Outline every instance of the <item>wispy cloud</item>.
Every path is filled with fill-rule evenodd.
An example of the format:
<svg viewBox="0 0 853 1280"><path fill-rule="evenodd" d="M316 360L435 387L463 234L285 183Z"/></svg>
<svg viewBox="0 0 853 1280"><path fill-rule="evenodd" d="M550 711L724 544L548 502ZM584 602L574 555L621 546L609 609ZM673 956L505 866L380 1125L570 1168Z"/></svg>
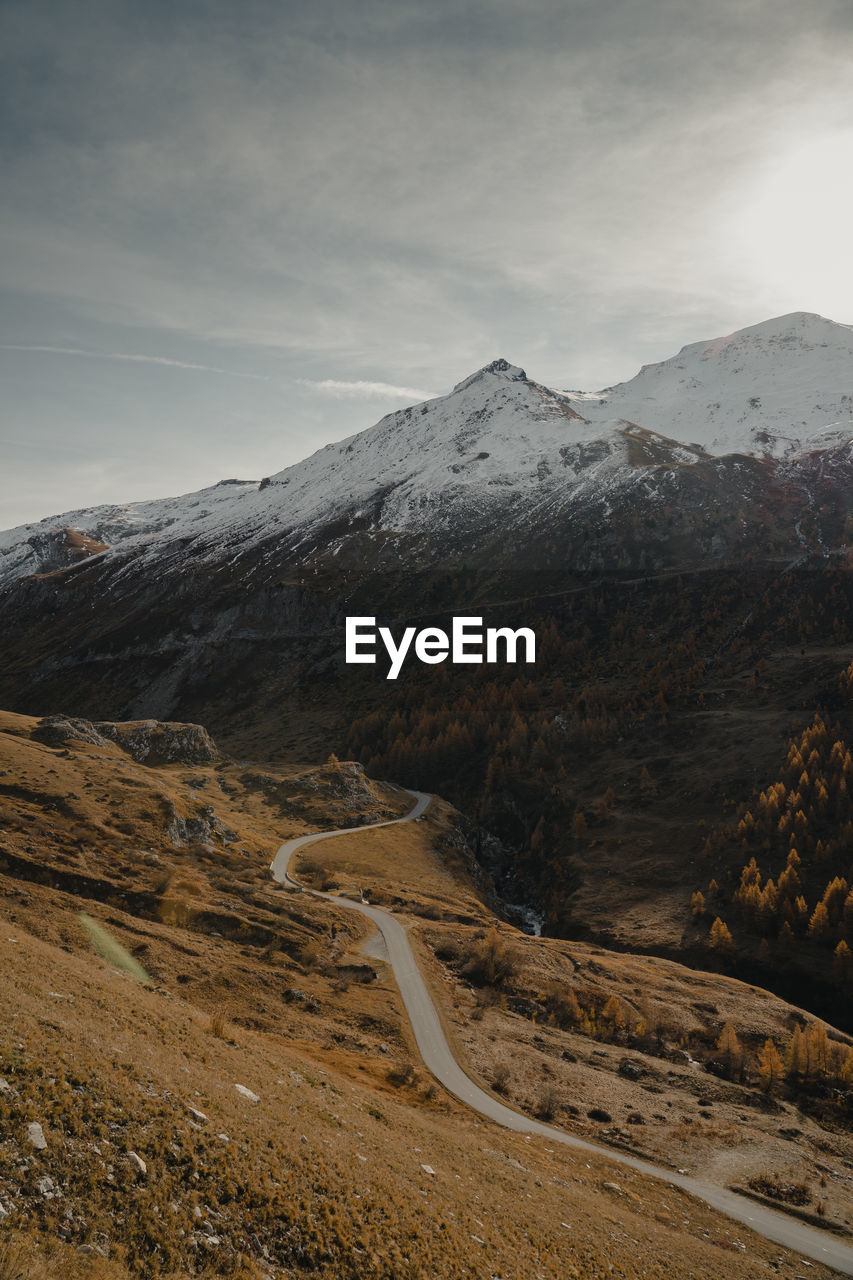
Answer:
<svg viewBox="0 0 853 1280"><path fill-rule="evenodd" d="M394 385L379 381L358 380L354 381L331 379L317 380L297 379L300 385L322 392L337 398L356 398L360 399L377 398L402 398L417 402L434 398L436 393L410 387Z"/></svg>
<svg viewBox="0 0 853 1280"><path fill-rule="evenodd" d="M0 344L0 350L52 354L66 356L149 364L193 371L199 371L232 377L263 381L269 380L262 375L247 373L204 364L176 360L169 358L130 353L112 352L102 352L78 348L36 344Z"/></svg>
<svg viewBox="0 0 853 1280"><path fill-rule="evenodd" d="M0 437L0 450L23 450L39 455L43 455L45 451L44 441L34 440L29 441L6 437ZM49 448L52 454L60 453L72 455L81 455L88 456L93 452L92 447L84 443L67 443L51 440Z"/></svg>

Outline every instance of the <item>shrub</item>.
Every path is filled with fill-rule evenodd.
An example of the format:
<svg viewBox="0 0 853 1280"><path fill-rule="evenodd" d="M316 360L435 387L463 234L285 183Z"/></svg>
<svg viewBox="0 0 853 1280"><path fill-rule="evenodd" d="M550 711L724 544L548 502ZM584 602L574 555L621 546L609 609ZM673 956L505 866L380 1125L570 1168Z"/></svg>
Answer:
<svg viewBox="0 0 853 1280"><path fill-rule="evenodd" d="M298 874L314 888L329 891L338 887L338 883L329 868L310 857L301 858L298 868Z"/></svg>
<svg viewBox="0 0 853 1280"><path fill-rule="evenodd" d="M553 1120L561 1106L561 1098L555 1086L549 1084L544 1087L535 1106L534 1112L537 1118L547 1121Z"/></svg>
<svg viewBox="0 0 853 1280"><path fill-rule="evenodd" d="M774 1175L751 1177L747 1184L750 1189L769 1198L794 1206L803 1206L809 1203L811 1199L811 1195L805 1183L785 1183Z"/></svg>
<svg viewBox="0 0 853 1280"><path fill-rule="evenodd" d="M411 1086L415 1084L417 1080L417 1074L412 1063L408 1061L401 1061L392 1065L387 1074L387 1078L390 1083L397 1087Z"/></svg>
<svg viewBox="0 0 853 1280"><path fill-rule="evenodd" d="M446 963L450 963L458 961L460 957L460 950L458 941L450 936L442 939L436 943L434 949L436 957L441 961Z"/></svg>
<svg viewBox="0 0 853 1280"><path fill-rule="evenodd" d="M507 1093L511 1076L510 1068L506 1063L500 1062L495 1067L492 1076L492 1088L497 1092L503 1095Z"/></svg>
<svg viewBox="0 0 853 1280"><path fill-rule="evenodd" d="M323 958L321 952L318 942L314 939L310 939L299 948L298 955L298 961L305 971L310 972L320 968L323 962Z"/></svg>
<svg viewBox="0 0 853 1280"><path fill-rule="evenodd" d="M549 1021L561 1028L576 1026L582 1019L582 1011L574 991L569 987L555 981L550 983L545 994L545 1008Z"/></svg>
<svg viewBox="0 0 853 1280"><path fill-rule="evenodd" d="M475 941L469 951L462 967L462 974L476 986L503 986L518 972L518 953L509 948L496 928L492 928L485 936Z"/></svg>

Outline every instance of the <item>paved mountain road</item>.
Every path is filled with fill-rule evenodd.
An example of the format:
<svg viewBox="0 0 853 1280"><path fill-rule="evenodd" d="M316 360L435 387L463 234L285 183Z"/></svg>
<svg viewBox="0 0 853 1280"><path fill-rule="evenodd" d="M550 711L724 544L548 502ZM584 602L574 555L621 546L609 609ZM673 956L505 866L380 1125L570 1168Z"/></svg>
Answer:
<svg viewBox="0 0 853 1280"><path fill-rule="evenodd" d="M525 1134L538 1135L589 1154L607 1159L678 1187L767 1238L807 1258L823 1263L845 1275L853 1276L853 1245L827 1231L822 1231L726 1189L694 1177L678 1174L636 1157L585 1140L512 1110L474 1083L455 1060L441 1025L438 1014L419 969L402 923L385 910L331 894L316 893L340 906L359 911L373 922L385 940L389 958L424 1064L440 1083L461 1102L500 1125ZM426 810L431 798L420 792L410 792L417 803L407 816L380 823L308 835L283 843L270 866L275 881L297 888L303 888L288 872L293 853L309 844L341 835L414 820Z"/></svg>

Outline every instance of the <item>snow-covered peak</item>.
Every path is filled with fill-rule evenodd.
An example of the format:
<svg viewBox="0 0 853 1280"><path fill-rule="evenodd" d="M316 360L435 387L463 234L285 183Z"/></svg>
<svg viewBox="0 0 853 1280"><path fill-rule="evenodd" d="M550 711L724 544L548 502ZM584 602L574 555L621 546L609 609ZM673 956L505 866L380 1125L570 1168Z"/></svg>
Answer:
<svg viewBox="0 0 853 1280"><path fill-rule="evenodd" d="M703 360L719 359L730 361L746 357L760 364L779 357L790 358L799 354L809 355L820 348L853 358L853 327L829 320L815 313L793 312L709 341L693 343L682 348L676 360L697 355Z"/></svg>
<svg viewBox="0 0 853 1280"><path fill-rule="evenodd" d="M456 385L452 391L458 392L485 380L490 375L510 381L527 381L527 374L521 367L512 365L503 358L499 357L477 371Z"/></svg>
<svg viewBox="0 0 853 1280"><path fill-rule="evenodd" d="M92 555L128 554L137 564L160 564L164 556L199 561L239 558L254 548L279 541L293 549L334 548L352 530L431 534L496 529L510 513L559 519L577 503L590 497L609 503L613 495L655 482L651 469L690 467L710 455L747 454L785 458L811 451L843 448L853 440L853 328L800 311L684 348L670 359L643 367L633 380L593 393L557 391L529 379L523 369L500 357L475 372L445 395L388 415L372 427L331 445L259 483L227 480L205 491L176 498L72 512L0 534L0 583L22 576L65 569Z"/></svg>
<svg viewBox="0 0 853 1280"><path fill-rule="evenodd" d="M96 548L110 549L124 544L154 546L181 538L189 539L214 523L238 519L252 504L258 491L258 482L228 479L195 493L167 498L73 510L0 533L0 583L22 576L64 568L98 552ZM79 534L87 545L79 547L80 538Z"/></svg>
<svg viewBox="0 0 853 1280"><path fill-rule="evenodd" d="M570 399L579 412L594 420L620 416L681 441L697 444L714 454L740 453L781 456L807 448L812 438L831 431L853 435L853 327L833 322L813 313L795 312L710 340L688 344L673 358L644 366L634 379L593 394L571 394Z"/></svg>
<svg viewBox="0 0 853 1280"><path fill-rule="evenodd" d="M459 383L450 394L389 414L373 427L320 450L310 458L269 478L268 486L287 490L286 519L308 526L328 512L331 497L348 510L372 503L380 490L383 495L385 518L398 522L396 527L407 528L428 518L429 511L462 493L487 506L498 489L504 494L513 487L522 493L528 480L552 453L589 436L588 425L562 394L529 380L522 369L500 358Z"/></svg>
<svg viewBox="0 0 853 1280"><path fill-rule="evenodd" d="M485 513L513 494L519 498L538 483L537 477L559 464L559 450L589 436L588 426L561 394L528 380L523 370L500 358L463 381L449 394L387 415L371 428L323 448L309 458L259 482L225 481L207 490L175 498L71 512L0 534L0 580L65 568L77 561L67 554L69 529L109 548L154 561L171 548L194 548L193 554L217 556L227 547L235 554L277 535L298 545L338 520L407 531L427 526L437 510L444 512L456 505Z"/></svg>

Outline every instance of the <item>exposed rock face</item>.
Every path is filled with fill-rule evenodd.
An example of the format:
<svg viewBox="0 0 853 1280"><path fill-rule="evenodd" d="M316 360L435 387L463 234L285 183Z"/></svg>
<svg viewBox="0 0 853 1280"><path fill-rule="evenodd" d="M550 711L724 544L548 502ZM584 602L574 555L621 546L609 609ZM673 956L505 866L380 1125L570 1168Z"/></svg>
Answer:
<svg viewBox="0 0 853 1280"><path fill-rule="evenodd" d="M84 742L99 746L106 746L113 742L140 763L151 765L175 763L194 764L208 763L218 758L218 751L212 739L201 725L148 720L127 722L92 721L77 717L56 715L43 718L32 736L49 746L62 746L69 742Z"/></svg>
<svg viewBox="0 0 853 1280"><path fill-rule="evenodd" d="M108 739L98 732L91 721L77 717L70 717L59 714L42 718L38 726L33 732L32 737L48 746L61 747L70 742L84 742L99 746L108 746Z"/></svg>
<svg viewBox="0 0 853 1280"><path fill-rule="evenodd" d="M196 764L208 763L218 758L217 748L207 731L201 725L148 720L122 723L96 722L95 727L104 737L113 741L140 763L151 765L175 763Z"/></svg>
<svg viewBox="0 0 853 1280"><path fill-rule="evenodd" d="M170 805L168 815L167 836L175 847L180 847L187 843L196 842L207 844L220 840L233 845L239 838L236 832L221 822L210 805L203 806L195 817L181 817L177 812L174 805Z"/></svg>
<svg viewBox="0 0 853 1280"><path fill-rule="evenodd" d="M316 789L326 786L336 795L348 801L355 807L369 805L377 800L369 779L365 775L364 765L356 761L346 761L338 764L334 769L320 771L306 775L306 781L309 788Z"/></svg>

